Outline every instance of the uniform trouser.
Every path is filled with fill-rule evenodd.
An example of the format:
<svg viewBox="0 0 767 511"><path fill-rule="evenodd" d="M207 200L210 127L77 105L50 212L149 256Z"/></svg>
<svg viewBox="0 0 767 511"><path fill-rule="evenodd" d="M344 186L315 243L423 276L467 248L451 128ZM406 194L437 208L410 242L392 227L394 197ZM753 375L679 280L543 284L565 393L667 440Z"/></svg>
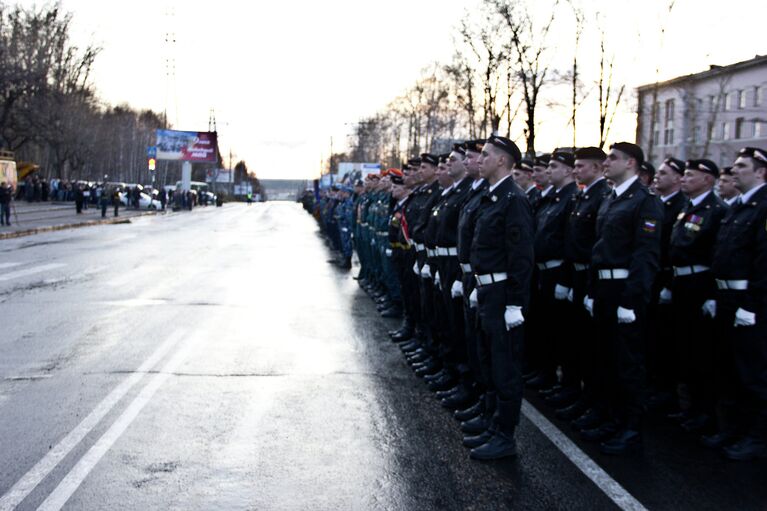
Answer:
<svg viewBox="0 0 767 511"><path fill-rule="evenodd" d="M475 286L475 280L473 274L471 272L462 274L463 296L462 300L464 321L464 331L467 350L467 354L468 364L474 379L480 386L479 391L481 392L488 387L488 381L483 372L479 357L479 346L480 338L478 326L478 320L477 309L470 306L469 297Z"/></svg>
<svg viewBox="0 0 767 511"><path fill-rule="evenodd" d="M477 351L485 380L491 383L491 391L486 394L486 399L491 399L495 394L495 410L492 421L492 429L511 436L519 422L523 389L522 372L522 359L524 339L524 324L508 331L504 319L506 304L506 283L500 282L478 288L479 347Z"/></svg>
<svg viewBox="0 0 767 511"><path fill-rule="evenodd" d="M352 245L351 232L349 227L339 225L339 233L341 241L341 250L343 257L352 257Z"/></svg>
<svg viewBox="0 0 767 511"><path fill-rule="evenodd" d="M553 368L550 367L546 368L546 364L547 354L545 348L545 343L540 341L545 337L545 330L546 316L545 305L541 303L540 278L540 273L535 267L531 281L531 298L528 317L526 322L525 353L525 365L526 371L533 371L545 373L545 375L553 379L555 375Z"/></svg>
<svg viewBox="0 0 767 511"><path fill-rule="evenodd" d="M672 391L678 379L679 360L678 355L680 351L679 338L674 335L674 330L672 326L675 322L673 304L662 304L658 303L662 285L657 282L653 289L652 300L647 309L646 333L648 381L655 390L666 391Z"/></svg>
<svg viewBox="0 0 767 511"><path fill-rule="evenodd" d="M433 343L431 328L433 321L433 282L431 278L425 278L418 276L418 281L420 304L421 323L428 343ZM427 262L425 251L421 251L416 254L419 269L423 267Z"/></svg>
<svg viewBox="0 0 767 511"><path fill-rule="evenodd" d="M383 247L380 252L382 259L382 271L384 279L384 284L387 290L390 300L398 305L402 303L402 294L397 270L395 268L392 259L386 255L386 251Z"/></svg>
<svg viewBox="0 0 767 511"><path fill-rule="evenodd" d="M398 255L395 260L396 262L397 273L402 291L402 301L405 311L405 324L411 328L416 328L419 324L421 320L421 301L418 286L418 279L413 272L413 266L415 263L415 250L411 248L410 250L404 250L400 252L394 252Z"/></svg>
<svg viewBox="0 0 767 511"><path fill-rule="evenodd" d="M79 213L81 213L83 208L83 202L82 200L78 200L76 201L75 202L76 208L76 212Z"/></svg>
<svg viewBox="0 0 767 511"><path fill-rule="evenodd" d="M421 279L423 287L423 297L429 302L424 305L428 314L427 318L433 344L442 359L447 345L448 328L447 321L447 314L441 296L441 287L444 283L437 287L435 283L435 278L439 268L437 258L427 257L424 263L428 264L431 271L432 278Z"/></svg>
<svg viewBox="0 0 767 511"><path fill-rule="evenodd" d="M452 298L452 286L462 276L460 267L456 258L451 256L443 257L437 259L442 283L439 297L442 302L442 307L446 314L446 342L443 357L445 361L459 372L465 374L469 369L467 363L468 356L465 335L463 308L463 301L460 297Z"/></svg>
<svg viewBox="0 0 767 511"><path fill-rule="evenodd" d="M10 225L10 204L0 204L0 221L1 219L3 224L4 223Z"/></svg>
<svg viewBox="0 0 767 511"><path fill-rule="evenodd" d="M554 298L555 286L559 283L560 267L544 270L539 270L539 291L537 304L538 312L536 317L537 321L535 336L531 341L537 343L540 356L540 369L546 374L555 374L557 368L563 361L563 352L565 344L572 341L568 336L563 335L563 329L568 325L566 316L567 310L565 303ZM574 367L563 367L563 383L574 387L574 381L579 384L579 377L574 376Z"/></svg>
<svg viewBox="0 0 767 511"><path fill-rule="evenodd" d="M714 345L714 320L702 314L702 306L706 299L712 298L713 281L710 273L706 272L673 278L672 287L671 322L660 327L668 329L667 324L673 325L671 330L676 341L677 355L672 359L679 361L675 380L686 384L689 390L692 410L706 413L713 416L715 411L716 391L714 369L715 364Z"/></svg>
<svg viewBox="0 0 767 511"><path fill-rule="evenodd" d="M598 381L598 373L600 368L596 362L598 355L596 333L596 326L594 320L584 307L583 302L585 297L588 293L588 270L573 271L572 283L573 299L571 306L571 324L572 331L570 347L570 356L576 359L583 384L583 400L586 404L591 406L602 400L601 395L601 388Z"/></svg>
<svg viewBox="0 0 767 511"><path fill-rule="evenodd" d="M725 364L725 370L720 376L724 392L725 420L738 422L739 429L746 433L767 440L767 305L762 304L757 310L750 310L756 314L756 325L734 327L736 310L743 305L743 291L724 290L717 293L717 333L718 355L726 358L717 358L717 365Z"/></svg>
<svg viewBox="0 0 767 511"><path fill-rule="evenodd" d="M600 357L597 362L602 369L600 384L605 393L607 410L613 419L623 428L635 430L640 429L645 401L646 374L645 367L644 325L646 320L645 305L637 306L633 310L637 319L631 323L618 323L617 312L626 281L621 279L597 280L595 285L594 308L594 316L597 328L597 349Z"/></svg>

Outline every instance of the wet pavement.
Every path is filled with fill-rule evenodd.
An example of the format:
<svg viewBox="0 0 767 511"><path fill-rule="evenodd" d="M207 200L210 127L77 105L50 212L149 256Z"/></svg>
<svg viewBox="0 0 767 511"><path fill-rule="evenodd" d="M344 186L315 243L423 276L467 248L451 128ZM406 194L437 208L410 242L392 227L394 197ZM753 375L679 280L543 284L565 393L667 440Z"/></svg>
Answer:
<svg viewBox="0 0 767 511"><path fill-rule="evenodd" d="M661 421L651 425L643 455L626 459L607 458L577 440L530 394L527 412L518 432L519 459L484 464L469 460L455 422L412 373L385 333L397 323L382 319L350 275L327 264L328 254L311 217L291 202L215 207L191 214L137 218L130 224L101 226L0 241L0 509L235 509L240 510L487 509L767 509L767 464L725 462Z"/></svg>

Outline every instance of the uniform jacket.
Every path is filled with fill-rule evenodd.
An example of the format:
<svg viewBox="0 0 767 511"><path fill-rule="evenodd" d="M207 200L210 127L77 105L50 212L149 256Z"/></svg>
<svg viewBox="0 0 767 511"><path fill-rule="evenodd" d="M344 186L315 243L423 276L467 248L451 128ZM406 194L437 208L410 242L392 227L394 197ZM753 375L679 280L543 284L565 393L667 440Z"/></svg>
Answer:
<svg viewBox="0 0 767 511"><path fill-rule="evenodd" d="M714 251L712 271L715 278L725 280L748 280L748 289L741 307L752 312L763 311L767 304L767 184L754 194L746 204L733 204L728 210L721 222Z"/></svg>
<svg viewBox="0 0 767 511"><path fill-rule="evenodd" d="M666 288L670 287L673 274L671 267L670 256L669 252L671 235L675 224L680 213L688 202L686 196L680 191L668 200L662 202L664 214L661 232L661 241L660 268L657 279L657 288Z"/></svg>
<svg viewBox="0 0 767 511"><path fill-rule="evenodd" d="M549 193L550 198L547 202L536 214L536 228L534 245L536 262L543 262L558 259L564 259L565 253L565 229L573 204L571 200L578 191L577 183L573 182L565 186L559 191L553 190Z"/></svg>
<svg viewBox="0 0 767 511"><path fill-rule="evenodd" d="M663 216L662 206L658 198L650 194L646 187L637 179L617 198L610 196L602 201L597 218L597 238L592 251L592 265L590 269L590 285L593 287L597 281L599 269L628 269L629 273L619 305L628 309L634 309L650 301L651 291L659 265L661 228Z"/></svg>
<svg viewBox="0 0 767 511"><path fill-rule="evenodd" d="M483 180L481 184L475 189L470 189L466 200L460 211L458 223L458 236L457 241L459 262L463 264L469 264L470 260L470 254L473 237L477 211L481 202L482 195L489 187L487 180Z"/></svg>
<svg viewBox="0 0 767 511"><path fill-rule="evenodd" d="M466 177L456 184L448 195L446 199L440 204L438 209L433 213L438 224L435 236L435 242L436 246L449 248L456 247L458 242L458 227L459 217L463 206L469 197L471 192L471 185L474 179Z"/></svg>
<svg viewBox="0 0 767 511"><path fill-rule="evenodd" d="M422 199L415 219L408 218L411 229L411 237L418 243L425 244L425 230L433 208L441 198L441 188L438 182L434 181L431 185L428 186L420 192Z"/></svg>
<svg viewBox="0 0 767 511"><path fill-rule="evenodd" d="M571 287L573 263L589 265L591 261L593 247L596 241L596 223L600 205L610 194L612 190L605 179L601 179L586 190L581 190L572 196L570 212L565 231L565 255L566 265L563 282L567 287Z"/></svg>
<svg viewBox="0 0 767 511"><path fill-rule="evenodd" d="M505 281L507 305L528 306L532 271L534 262L533 245L533 222L531 208L526 196L512 178L508 177L493 190L488 189L482 194L475 224L470 254L470 262L475 275L505 272L509 278Z"/></svg>
<svg viewBox="0 0 767 511"><path fill-rule="evenodd" d="M727 212L728 207L712 190L697 206L693 206L689 200L678 216L670 234L669 261L672 266L682 267L695 265L711 266L712 262L714 247L721 222Z"/></svg>

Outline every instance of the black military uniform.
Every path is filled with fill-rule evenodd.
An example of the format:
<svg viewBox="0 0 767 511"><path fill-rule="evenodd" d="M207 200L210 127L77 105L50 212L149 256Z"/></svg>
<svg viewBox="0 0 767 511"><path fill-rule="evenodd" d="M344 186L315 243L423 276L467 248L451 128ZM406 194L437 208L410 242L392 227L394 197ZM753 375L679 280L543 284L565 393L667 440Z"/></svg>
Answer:
<svg viewBox="0 0 767 511"><path fill-rule="evenodd" d="M610 195L611 189L606 180L601 177L573 196L570 214L565 231L565 263L561 276L562 280L561 284L570 289L573 306L571 310L571 331L568 335L569 346L568 358L577 361L583 384L581 400L569 409L558 412L559 417L565 419L578 419L572 424L577 430L587 427L594 427L596 418L594 412L588 413L599 399L601 388L598 383L597 375L600 369L596 364L597 357L595 324L590 314L582 307L583 301L588 292L588 278L593 246L596 241L596 220L601 203ZM577 150L575 154L576 160L580 159L604 161L606 155L600 148L588 147Z"/></svg>
<svg viewBox="0 0 767 511"><path fill-rule="evenodd" d="M461 278L461 269L458 262L457 253L458 224L460 211L471 190L472 178L466 177L459 182L454 184L442 202L434 209L433 218L437 226L434 236L436 255L434 259L434 269L440 273L441 286L437 295L442 304L442 309L445 313L444 324L446 328L443 349L443 360L453 374L459 376L464 384L460 389L460 394L443 401L443 405L453 409L467 404L472 397L469 388L473 383L473 378L469 373L468 358L464 328L462 300L460 298L454 299L451 292L453 283Z"/></svg>
<svg viewBox="0 0 767 511"><path fill-rule="evenodd" d="M555 406L570 404L578 397L580 386L580 376L571 357L567 360L564 352L567 345L573 343L568 331L568 308L564 300L555 300L555 286L561 284L565 253L565 230L572 206L572 199L578 191L577 183L571 182L559 190L554 189L547 194L547 199L536 213L536 218L534 246L537 271L538 300L536 304L538 309L535 313L536 321L531 325L534 329L534 337L531 341L537 345L535 350L529 349L528 353L537 355L534 364L553 384L556 380L556 369L561 363L563 376L562 383L563 388L547 398L549 403ZM572 168L574 164L574 154L556 150L551 157L551 162L556 161Z"/></svg>
<svg viewBox="0 0 767 511"><path fill-rule="evenodd" d="M672 292L671 315L671 330L679 353L675 358L680 363L675 369L676 380L687 384L689 405L682 427L690 432L705 427L707 421L715 416L716 386L715 388L713 318L703 313L703 306L706 301L715 299L715 283L710 270L716 237L727 207L711 190L701 197L687 201L683 209L679 214L670 234L669 261L673 269L673 279L669 288ZM686 168L703 171L718 178L718 167L708 159L687 161ZM681 162L669 162L677 165Z"/></svg>
<svg viewBox="0 0 767 511"><path fill-rule="evenodd" d="M529 203L524 193L509 175L483 193L476 219L470 255L470 263L476 276L479 325L479 357L489 389L485 399L495 401L495 410L487 442L472 450L472 458L491 459L513 452L513 434L519 422L523 388L522 377L522 356L524 333L524 323L508 330L505 317L511 308L520 307L523 315L529 305L530 281L534 262L533 249L533 221ZM487 143L510 154L515 163L520 160L520 151L509 139L491 136Z"/></svg>
<svg viewBox="0 0 767 511"><path fill-rule="evenodd" d="M718 339L732 350L727 359L732 362L733 379L729 394L737 397L737 415L741 417L739 432L746 437L723 451L729 458L741 460L767 456L767 354L767 270L767 185L763 184L758 188L743 194L729 209L721 223L714 252L712 272L717 284L716 314ZM744 148L739 157L754 159L755 164L767 165L767 151L755 148Z"/></svg>
<svg viewBox="0 0 767 511"><path fill-rule="evenodd" d="M393 266L402 291L404 317L402 327L396 332L392 334L392 339L396 341L403 341L410 338L414 334L417 318L417 309L412 299L412 286L418 287L412 269L414 258L410 257L413 250L409 243L407 232L407 226L404 215L404 209L410 196L394 203L389 220L388 231L389 250L391 254L390 259ZM398 175L390 175L392 184L403 185L403 178Z"/></svg>
<svg viewBox="0 0 767 511"><path fill-rule="evenodd" d="M647 310L647 332L646 336L648 380L652 391L656 393L652 401L664 402L666 396L670 396L676 384L678 361L678 339L673 333L673 328L668 327L674 323L671 305L660 294L670 291L673 276L669 254L670 239L674 225L680 213L687 203L687 198L680 190L667 197L661 197L664 212L661 231L660 267L653 287L652 298ZM680 175L685 171L685 162L673 158L668 158L663 162Z"/></svg>
<svg viewBox="0 0 767 511"><path fill-rule="evenodd" d="M477 385L476 393L483 394L487 386L479 359L479 340L476 327L477 321L476 308L472 307L469 298L476 284L470 261L470 255L477 213L483 196L489 185L487 181L481 179L473 182L466 201L461 209L458 222L458 236L457 240L458 260L461 271L463 302L464 330L467 348L468 362ZM489 427L490 414L495 410L485 409L485 401L480 401L478 405L457 416L459 419L466 420L472 419L484 411L486 417L473 427L466 428L462 425L464 432L471 434L481 433ZM475 142L472 150L479 152L482 148Z"/></svg>
<svg viewBox="0 0 767 511"><path fill-rule="evenodd" d="M604 369L601 384L606 394L606 405L610 420L599 427L581 432L584 438L592 440L607 440L600 445L603 453L620 454L641 445L640 430L644 407L645 375L643 340L646 308L651 298L651 289L657 273L660 248L660 231L663 214L661 204L635 176L624 183L622 193L617 193L618 187L601 204L597 220L597 240L592 251L592 265L590 269L590 293L597 330L597 351L600 357L597 364ZM637 145L619 142L611 147L628 155L641 164L644 155ZM633 311L635 317L633 321L620 323L618 314Z"/></svg>

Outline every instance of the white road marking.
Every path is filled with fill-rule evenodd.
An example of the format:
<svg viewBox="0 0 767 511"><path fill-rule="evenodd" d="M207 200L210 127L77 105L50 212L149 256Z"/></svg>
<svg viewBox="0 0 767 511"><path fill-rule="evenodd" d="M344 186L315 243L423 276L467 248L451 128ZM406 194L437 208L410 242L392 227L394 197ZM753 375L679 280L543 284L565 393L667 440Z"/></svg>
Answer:
<svg viewBox="0 0 767 511"><path fill-rule="evenodd" d="M39 273L59 268L67 265L58 263L49 264L35 267L16 271L4 274L0 274L0 281L6 281Z"/></svg>
<svg viewBox="0 0 767 511"><path fill-rule="evenodd" d="M140 366L137 370L124 380L105 398L66 436L61 440L39 461L23 476L14 485L9 491L0 498L0 511L11 511L23 501L34 489L82 440L125 395L128 391L144 378L148 371L154 367L183 336L181 331L176 331L169 336Z"/></svg>
<svg viewBox="0 0 767 511"><path fill-rule="evenodd" d="M21 265L23 263L0 263L0 270L17 266Z"/></svg>
<svg viewBox="0 0 767 511"><path fill-rule="evenodd" d="M522 412L569 460L622 510L629 511L647 511L645 507L616 481L611 477L557 428L528 402L524 400L522 406Z"/></svg>
<svg viewBox="0 0 767 511"><path fill-rule="evenodd" d="M101 459L126 430L152 398L157 391L185 359L193 346L194 342L189 342L177 352L141 391L109 428L75 465L54 490L38 508L38 511L57 511L61 509Z"/></svg>

